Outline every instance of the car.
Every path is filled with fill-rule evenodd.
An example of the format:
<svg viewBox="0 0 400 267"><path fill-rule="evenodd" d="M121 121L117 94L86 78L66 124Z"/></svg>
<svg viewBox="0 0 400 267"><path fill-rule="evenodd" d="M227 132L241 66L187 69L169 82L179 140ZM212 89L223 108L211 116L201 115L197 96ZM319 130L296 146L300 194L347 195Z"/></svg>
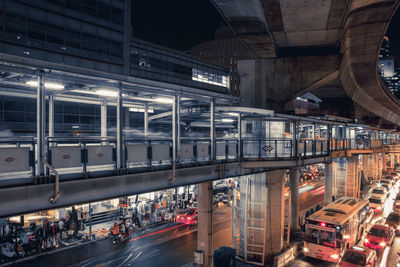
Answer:
<svg viewBox="0 0 400 267"><path fill-rule="evenodd" d="M400 210L400 194L397 194L394 200L393 205L393 210Z"/></svg>
<svg viewBox="0 0 400 267"><path fill-rule="evenodd" d="M385 189L387 188L385 188L380 185L375 185L377 186L374 186L372 191L371 193L371 197L374 198L381 198L379 197L387 198L389 194L387 190Z"/></svg>
<svg viewBox="0 0 400 267"><path fill-rule="evenodd" d="M390 177L391 175L396 182L399 178L399 173L395 172L391 172L393 173L390 173Z"/></svg>
<svg viewBox="0 0 400 267"><path fill-rule="evenodd" d="M300 178L300 182L303 182L309 180L314 180L314 178L315 178L313 173L309 171L303 171L302 174L301 173L299 180Z"/></svg>
<svg viewBox="0 0 400 267"><path fill-rule="evenodd" d="M395 233L394 229L388 225L379 224L375 224L375 225L371 227L364 240L364 246L375 250L382 250L387 247L390 247L392 244L394 239Z"/></svg>
<svg viewBox="0 0 400 267"><path fill-rule="evenodd" d="M393 184L391 180L386 179L382 179L380 182L380 185L384 187L389 193L393 187Z"/></svg>
<svg viewBox="0 0 400 267"><path fill-rule="evenodd" d="M342 257L337 266L340 267L353 267L358 266L373 267L377 261L377 254L375 250L360 246L354 246L350 248L346 251L346 252Z"/></svg>
<svg viewBox="0 0 400 267"><path fill-rule="evenodd" d="M197 225L198 221L198 209L196 208L190 208L186 210L177 215L176 220L177 223L182 223L188 225Z"/></svg>
<svg viewBox="0 0 400 267"><path fill-rule="evenodd" d="M370 197L369 199L370 205L369 205L372 210L373 210L375 214L378 214L382 212L384 208L385 200L385 198L381 196L382 197Z"/></svg>
<svg viewBox="0 0 400 267"><path fill-rule="evenodd" d="M392 211L388 216L385 222L385 224L386 224L392 227L395 231L396 235L400 233L400 212L398 211Z"/></svg>

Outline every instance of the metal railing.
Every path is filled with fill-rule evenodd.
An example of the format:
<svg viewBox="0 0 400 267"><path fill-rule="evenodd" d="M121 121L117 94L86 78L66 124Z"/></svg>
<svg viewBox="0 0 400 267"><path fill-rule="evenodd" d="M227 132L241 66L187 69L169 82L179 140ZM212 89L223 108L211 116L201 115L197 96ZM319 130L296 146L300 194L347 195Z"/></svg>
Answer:
<svg viewBox="0 0 400 267"><path fill-rule="evenodd" d="M268 160L295 159L299 157L313 157L328 156L330 151L352 149L366 149L377 148L383 146L383 141L350 139L303 139L297 140L281 138L258 139L244 138L240 141L236 138L216 138L215 143L215 159L212 158L212 146L210 138L182 138L178 146L177 155L174 162L173 151L173 142L170 138L160 139L143 139L125 139L122 145L125 152L125 162L128 169L147 167L159 167L168 168L172 166L178 168L192 165L245 160ZM117 143L115 137L47 137L46 142L46 150L45 161L49 163L60 175L67 173L87 173L105 170L116 170L118 158L117 153ZM35 177L36 149L36 138L0 138L0 168L3 161L9 161L7 166L15 164L16 156L7 156L8 152L16 153L24 161L29 161L29 173L26 177ZM10 148L25 148L16 152ZM50 175L50 170L47 166L45 174ZM25 162L25 171L28 166Z"/></svg>

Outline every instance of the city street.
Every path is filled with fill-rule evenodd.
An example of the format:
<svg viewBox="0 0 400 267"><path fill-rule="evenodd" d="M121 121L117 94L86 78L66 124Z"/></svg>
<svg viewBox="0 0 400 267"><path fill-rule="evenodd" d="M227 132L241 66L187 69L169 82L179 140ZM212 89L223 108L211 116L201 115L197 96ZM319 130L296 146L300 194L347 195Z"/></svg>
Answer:
<svg viewBox="0 0 400 267"><path fill-rule="evenodd" d="M56 262L58 266L80 266L84 267L95 266L182 266L193 262L193 252L197 247L197 230L196 226L190 227L180 224L170 223L165 225L142 231L134 234L129 242L120 244L113 244L111 239L107 239L54 253L49 255L39 256L35 259L24 262L11 265L16 267L27 266L54 266ZM217 248L221 246L232 246L231 229L231 208L226 206L214 209L213 226L213 247Z"/></svg>

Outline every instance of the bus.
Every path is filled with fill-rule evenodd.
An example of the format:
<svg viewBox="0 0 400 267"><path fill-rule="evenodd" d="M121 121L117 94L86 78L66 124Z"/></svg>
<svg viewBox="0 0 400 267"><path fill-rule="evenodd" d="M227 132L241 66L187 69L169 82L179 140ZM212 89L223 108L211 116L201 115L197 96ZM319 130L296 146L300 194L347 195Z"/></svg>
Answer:
<svg viewBox="0 0 400 267"><path fill-rule="evenodd" d="M368 200L347 197L343 197L314 213L306 218L305 227L304 250L304 255L326 261L333 262L338 262L340 258L348 248L354 245L361 239L363 234L371 224L374 212L370 209Z"/></svg>

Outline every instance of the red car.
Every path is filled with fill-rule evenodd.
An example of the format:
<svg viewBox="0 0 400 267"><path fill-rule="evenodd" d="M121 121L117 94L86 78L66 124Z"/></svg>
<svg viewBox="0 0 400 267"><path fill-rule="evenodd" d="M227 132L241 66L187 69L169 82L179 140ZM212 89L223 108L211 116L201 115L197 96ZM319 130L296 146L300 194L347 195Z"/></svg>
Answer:
<svg viewBox="0 0 400 267"><path fill-rule="evenodd" d="M184 212L177 215L176 220L179 223L181 223L189 225L197 225L198 221L198 209L196 208L191 208L184 211Z"/></svg>
<svg viewBox="0 0 400 267"><path fill-rule="evenodd" d="M390 247L393 242L395 234L395 232L392 227L391 227L387 225L375 224L370 230L366 236L364 242L364 246L370 248L377 250L381 250L388 246Z"/></svg>
<svg viewBox="0 0 400 267"><path fill-rule="evenodd" d="M366 267L373 267L375 263L377 260L377 255L375 250L360 246L354 246L349 249L348 249L339 262L338 267L357 267L361 266Z"/></svg>

